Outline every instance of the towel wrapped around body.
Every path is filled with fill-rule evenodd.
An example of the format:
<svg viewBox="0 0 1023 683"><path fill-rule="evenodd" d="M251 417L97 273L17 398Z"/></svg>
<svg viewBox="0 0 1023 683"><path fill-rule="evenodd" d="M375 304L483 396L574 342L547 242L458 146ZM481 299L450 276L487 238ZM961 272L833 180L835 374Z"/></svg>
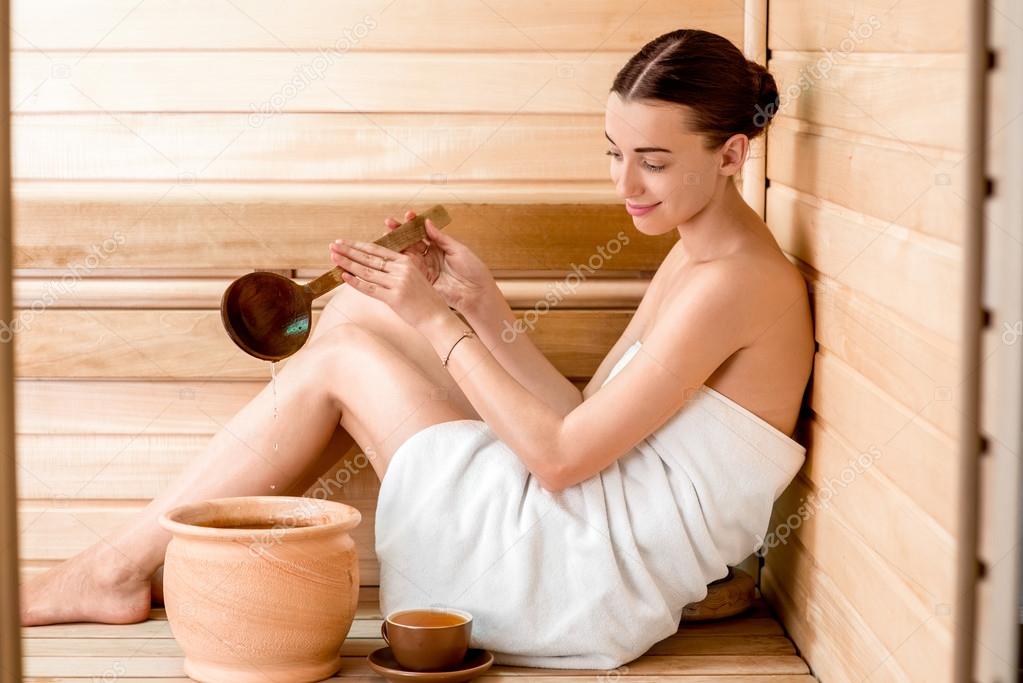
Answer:
<svg viewBox="0 0 1023 683"><path fill-rule="evenodd" d="M467 419L434 424L410 436L395 452L380 488L375 524L382 613L425 607L454 607L474 614L471 646L490 649L498 664L563 669L613 669L644 654L654 644L678 631L683 607L707 596L707 586L755 551L766 536L772 506L803 464L805 448L744 407L705 385L675 415L625 455L592 478L558 493L547 492L483 420ZM615 365L604 384L611 380L639 349L638 340Z"/></svg>

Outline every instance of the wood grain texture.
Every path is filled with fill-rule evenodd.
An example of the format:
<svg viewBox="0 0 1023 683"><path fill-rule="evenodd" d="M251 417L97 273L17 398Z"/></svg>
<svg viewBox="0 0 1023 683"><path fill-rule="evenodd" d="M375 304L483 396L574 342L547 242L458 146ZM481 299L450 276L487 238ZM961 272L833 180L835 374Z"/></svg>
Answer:
<svg viewBox="0 0 1023 683"><path fill-rule="evenodd" d="M305 0L302 12L282 13L274 0L237 0L223 4L191 0L149 0L140 4L131 0L111 0L90 8L72 0L48 0L34 3L16 3L12 9L12 47L22 50L126 50L248 49L261 51L332 50L342 53L366 51L486 50L491 51L580 51L583 56L600 51L635 51L656 35L681 26L696 26L721 34L742 45L742 5L698 0L681 5L670 0L651 0L638 6L607 0L566 0L557 4L495 0L447 0L439 7L408 0L351 0L341 3L330 0Z"/></svg>
<svg viewBox="0 0 1023 683"><path fill-rule="evenodd" d="M958 294L961 278L961 249L957 246L893 224L880 221L778 184L769 189L768 220L780 245L789 253L833 280L869 297L906 319L916 322L954 343L960 336L959 325Z"/></svg>
<svg viewBox="0 0 1023 683"><path fill-rule="evenodd" d="M962 31L966 2L937 5L920 0L843 2L839 0L771 0L768 27L769 65L782 93L782 108L768 135L767 223L810 287L818 351L799 438L808 446L807 464L777 504L771 527L791 534L768 553L761 587L815 673L826 681L951 681L955 581L959 438L964 396L960 390L961 286L965 235L966 45Z"/></svg>
<svg viewBox="0 0 1023 683"><path fill-rule="evenodd" d="M566 52L424 52L415 57L416 69L409 69L409 55L404 52L350 52L332 64L322 53L281 51L251 52L64 52L54 55L31 52L13 53L13 96L19 114L47 112L243 112L255 127L283 112L429 113L434 112L603 114L611 81L632 53L603 51L591 54ZM66 64L66 78L52 78L53 71Z"/></svg>
<svg viewBox="0 0 1023 683"><path fill-rule="evenodd" d="M219 311L187 309L163 310L79 310L47 310L20 336L16 351L16 372L23 378L249 380L270 378L270 364L242 353L225 334ZM578 311L556 310L537 315L530 311L516 313L527 333L562 374L571 378L589 378L624 329L632 315L631 311L590 309ZM319 312L313 311L313 326L318 322Z"/></svg>
<svg viewBox="0 0 1023 683"><path fill-rule="evenodd" d="M769 66L783 95L780 112L786 116L808 122L895 140L909 145L920 144L957 150L964 149L966 62L961 53L923 54L889 54L818 52L795 52L775 46ZM940 92L940 105L936 106L935 98ZM907 73L914 75L907 81Z"/></svg>
<svg viewBox="0 0 1023 683"><path fill-rule="evenodd" d="M464 194L464 188L446 185L388 185L374 190L372 185L296 185L133 183L23 183L17 186L15 212L15 257L19 268L62 268L61 279L76 281L114 268L187 269L199 264L208 269L282 268L328 270L330 266L328 244L339 237L371 241L386 233L383 219L441 202L454 220L444 231L473 250L496 273L527 270L596 273L654 270L677 240L677 232L653 237L637 233L622 205L590 201L583 190L572 196L565 187L538 192L536 198L546 197L551 203L522 204L490 194Z"/></svg>
<svg viewBox="0 0 1023 683"><path fill-rule="evenodd" d="M146 309L219 308L222 295L233 279L217 277L163 277L155 276L145 278L85 277L67 283L61 278L39 277L18 277L14 283L14 302L19 314L46 306L46 310L65 309ZM589 308L634 310L651 282L647 277L590 277L584 280L581 276L552 279L549 273L547 277L497 279L497 286L512 308L527 308L551 295L556 297L558 305L571 309ZM339 291L340 287L312 301L312 308L322 310ZM298 275L293 278L300 284L307 283L311 278Z"/></svg>
<svg viewBox="0 0 1023 683"><path fill-rule="evenodd" d="M608 176L602 115L459 114L278 114L256 127L244 113L129 113L112 116L105 113L76 115L55 113L43 116L15 115L12 121L13 177L18 180L161 180L187 184L200 181L259 181L404 182L577 181L605 180ZM532 93L521 93L520 104L525 105Z"/></svg>
<svg viewBox="0 0 1023 683"><path fill-rule="evenodd" d="M859 0L852 4L846 0L772 0L769 4L769 42L775 50L828 50L862 53L962 53L965 49L965 35L962 29L965 13L961 4L951 3L936 4L927 0L901 0L897 4L884 0Z"/></svg>
<svg viewBox="0 0 1023 683"><path fill-rule="evenodd" d="M769 131L768 176L772 184L778 182L803 193L893 224L921 232L955 244L960 243L964 212L961 153L859 134L779 116L773 122Z"/></svg>

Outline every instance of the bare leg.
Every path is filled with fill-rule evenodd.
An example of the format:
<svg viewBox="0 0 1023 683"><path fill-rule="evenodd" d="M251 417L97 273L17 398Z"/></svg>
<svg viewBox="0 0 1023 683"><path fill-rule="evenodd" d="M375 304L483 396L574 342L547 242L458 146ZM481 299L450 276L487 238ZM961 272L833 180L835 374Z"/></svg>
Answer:
<svg viewBox="0 0 1023 683"><path fill-rule="evenodd" d="M349 321L325 328L285 365L278 377L278 419L273 421L272 390L268 384L213 437L204 451L165 492L152 501L129 525L75 557L23 586L22 624L29 625L74 621L130 623L147 618L150 601L150 578L161 564L170 537L156 522L162 513L183 503L220 497L285 493L306 482L313 467L326 468L322 462L327 444L336 438L339 425L366 451L376 472L382 479L393 451L413 433L432 424L469 417L449 391L426 376L420 363L397 351L393 343Z"/></svg>

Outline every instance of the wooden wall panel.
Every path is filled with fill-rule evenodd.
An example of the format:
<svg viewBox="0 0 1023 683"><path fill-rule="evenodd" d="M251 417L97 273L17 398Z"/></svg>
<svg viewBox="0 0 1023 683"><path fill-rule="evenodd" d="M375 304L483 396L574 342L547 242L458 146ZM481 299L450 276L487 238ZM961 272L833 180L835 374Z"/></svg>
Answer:
<svg viewBox="0 0 1023 683"><path fill-rule="evenodd" d="M769 4L769 43L781 50L854 50L858 53L921 53L962 53L965 49L965 38L961 23L964 17L961 5L954 3L935 3L929 0L902 0L894 3L884 0L772 0Z"/></svg>
<svg viewBox="0 0 1023 683"><path fill-rule="evenodd" d="M772 569L775 577L786 576L787 571L795 574L798 570L787 563L792 561L792 555L806 553L819 572L821 566L828 567L828 572L822 572L850 604L852 613L861 616L884 649L872 651L864 669L848 671L851 680L869 680L873 670L889 657L895 660L907 674L909 680L939 680L948 674L947 664L939 655L951 650L951 616L946 610L948 603L943 602L948 596L933 596L928 600L922 600L905 586L897 567L885 563L870 546L851 533L838 514L829 509L820 508L808 516L793 539L770 550L767 557L779 562ZM778 502L775 516L776 524L783 524L786 516L799 507L799 501L811 493L800 477ZM860 637L850 633L839 641L841 647L850 647L850 637ZM833 637L834 633L823 632L822 637Z"/></svg>
<svg viewBox="0 0 1023 683"><path fill-rule="evenodd" d="M336 49L340 51L397 50L413 52L458 50L529 51L573 50L588 54L600 51L636 50L655 36L678 27L697 26L723 35L742 46L742 6L731 3L700 0L680 5L672 0L650 0L638 6L610 0L567 0L557 3L518 2L514 0L448 0L433 6L413 0L305 0L300 11L282 12L276 0L235 0L224 4L193 0L108 0L100 5L83 5L75 0L15 3L12 9L12 45L15 49L66 50L126 50L247 49L263 51ZM378 25L370 28L367 16ZM53 22L54 14L64 18Z"/></svg>
<svg viewBox="0 0 1023 683"><path fill-rule="evenodd" d="M19 424L24 573L40 572L111 531L159 492L268 380L269 366L244 355L225 337L217 308L226 284L251 269L271 269L304 281L330 268L326 243L342 235L371 241L384 233L383 217L443 202L455 220L447 229L490 264L503 293L521 317L570 275L587 274L530 333L559 370L581 388L620 333L676 236L647 237L637 234L608 178L602 111L613 76L635 50L659 34L684 26L707 28L743 45L743 8L730 2L652 0L637 6L609 0L568 0L562 3L456 0L431 5L407 0L310 0L293 12L267 0L214 3L172 0L113 0L89 6L65 0L17 3L12 17L15 227ZM364 471L330 493L364 511L357 537L365 585L379 580L371 541L376 479ZM336 482L348 451L320 483ZM316 319L330 295L315 303Z"/></svg>
<svg viewBox="0 0 1023 683"><path fill-rule="evenodd" d="M677 238L670 234L651 238L637 234L621 204L600 203L608 197L572 197L570 184L544 190L535 204L511 203L491 191L486 195L449 185L319 185L183 184L157 183L22 183L15 196L15 253L18 267L63 268L66 276L98 275L112 268L185 268L199 264L210 269L282 268L326 270L334 266L328 259L327 244L342 234L371 242L386 233L383 218L442 203L453 219L445 231L474 250L496 272L522 270L569 272L575 264L584 269L592 256L596 272L655 270ZM610 244L615 253L604 259L597 250ZM61 234L61 241L54 245L52 235Z"/></svg>
<svg viewBox="0 0 1023 683"><path fill-rule="evenodd" d="M798 191L892 224L919 231L954 244L960 243L963 215L961 154L919 145L909 146L899 141L871 137L834 128L826 128L782 116L773 121L769 131L768 177L772 184L778 182Z"/></svg>
<svg viewBox="0 0 1023 683"><path fill-rule="evenodd" d="M767 139L767 223L808 281L812 295L818 351L802 434L808 449L807 465L776 506L771 529L790 531L787 541L767 551L763 588L816 675L825 681L951 681L958 492L959 352L964 217L965 45L960 31L967 3L773 0L769 4L769 67L782 90L782 106Z"/></svg>
<svg viewBox="0 0 1023 683"><path fill-rule="evenodd" d="M789 52L775 47L772 51L771 68L781 92L786 93L785 115L802 121L880 137L956 150L963 147L962 111L965 104L964 55L957 53L900 55L897 69L891 69L891 55L852 52L833 62L820 62L820 55L814 52ZM819 72L820 78L814 81L811 95L800 97L803 84ZM904 79L905 70L913 70L911 83ZM940 93L940 106L935 106L935 93Z"/></svg>
<svg viewBox="0 0 1023 683"><path fill-rule="evenodd" d="M20 113L59 111L90 112L178 112L213 111L250 113L249 122L258 127L282 112L461 113L554 113L603 114L611 81L632 52L601 51L588 57L573 52L429 53L418 56L415 70L408 69L408 55L402 52L353 52L344 56L343 63L333 67L319 64L320 53L264 52L190 52L126 52L106 53L64 52L55 57L38 53L14 53L15 80L12 95ZM55 60L70 67L66 78L51 78Z"/></svg>
<svg viewBox="0 0 1023 683"><path fill-rule="evenodd" d="M607 179L606 142L602 137L603 115L532 115L508 114L373 114L371 119L360 113L320 114L279 114L255 128L244 113L134 114L53 114L15 117L12 123L13 172L18 180L161 180L189 183L199 181L329 181L333 182L448 181L597 181Z"/></svg>
<svg viewBox="0 0 1023 683"><path fill-rule="evenodd" d="M32 378L125 379L226 379L245 380L270 377L270 364L242 353L226 335L218 310L80 310L48 310L20 339L16 352L16 368L19 375ZM562 374L572 378L589 377L625 328L632 313L626 310L593 310L555 311L537 317L534 330L526 326L529 335ZM318 323L319 313L313 312L313 326ZM521 310L516 317L520 319L527 313Z"/></svg>

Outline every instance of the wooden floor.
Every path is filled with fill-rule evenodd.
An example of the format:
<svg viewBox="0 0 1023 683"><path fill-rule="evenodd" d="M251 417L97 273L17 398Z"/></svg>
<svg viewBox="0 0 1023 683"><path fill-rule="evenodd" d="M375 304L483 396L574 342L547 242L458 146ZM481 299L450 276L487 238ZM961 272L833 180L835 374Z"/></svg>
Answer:
<svg viewBox="0 0 1023 683"><path fill-rule="evenodd" d="M633 677L637 682L653 678L679 678L688 683L812 683L815 679L761 599L744 615L711 623L685 625L674 635L654 645L646 655L614 671L590 670L560 670L494 666L478 682L513 676L531 680L564 683L575 680L612 682L619 677ZM187 681L182 671L182 653L172 635L163 610L154 610L151 621L127 626L80 624L24 628L25 681L91 681L117 683L140 683L144 681ZM366 655L385 644L379 636L381 617L377 603L376 588L362 587L356 620L342 648L344 663L334 680L383 680L368 667Z"/></svg>

